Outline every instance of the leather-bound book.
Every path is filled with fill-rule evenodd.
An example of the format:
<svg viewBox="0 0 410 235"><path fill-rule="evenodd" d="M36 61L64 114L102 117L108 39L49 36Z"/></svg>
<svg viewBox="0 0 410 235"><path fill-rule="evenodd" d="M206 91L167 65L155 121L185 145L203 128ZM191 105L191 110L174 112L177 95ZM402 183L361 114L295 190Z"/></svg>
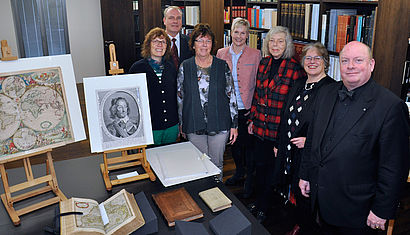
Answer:
<svg viewBox="0 0 410 235"><path fill-rule="evenodd" d="M177 189L159 193L152 195L155 202L161 211L166 220L167 220L168 226L175 226L175 221L178 220L189 221L204 217L203 216L203 212L195 202L186 190L182 187Z"/></svg>

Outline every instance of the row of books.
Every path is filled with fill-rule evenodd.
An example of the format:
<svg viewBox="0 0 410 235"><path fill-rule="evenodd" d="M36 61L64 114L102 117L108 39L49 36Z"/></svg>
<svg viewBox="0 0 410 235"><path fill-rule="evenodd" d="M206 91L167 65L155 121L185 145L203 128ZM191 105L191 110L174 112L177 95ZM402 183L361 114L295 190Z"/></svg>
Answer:
<svg viewBox="0 0 410 235"><path fill-rule="evenodd" d="M250 30L249 34L248 43L249 47L254 48L260 50L262 50L262 45L263 41L265 38L267 33L266 31L254 30Z"/></svg>
<svg viewBox="0 0 410 235"><path fill-rule="evenodd" d="M372 47L374 35L374 25L376 16L377 6L371 13L370 15L358 15L356 9L332 9L324 14L322 16L322 25L321 42L326 45L329 51L340 52L344 45L351 41L360 41L366 44L370 47Z"/></svg>
<svg viewBox="0 0 410 235"><path fill-rule="evenodd" d="M231 23L230 20L230 19L232 15L232 19L239 17L246 18L246 6L231 6L233 7L228 6L224 8L224 23Z"/></svg>
<svg viewBox="0 0 410 235"><path fill-rule="evenodd" d="M248 2L253 2L251 3L256 2L277 2L277 0L248 0Z"/></svg>
<svg viewBox="0 0 410 235"><path fill-rule="evenodd" d="M335 80L338 81L342 80L341 79L340 70L339 57L334 55L329 55L329 69L327 74Z"/></svg>
<svg viewBox="0 0 410 235"><path fill-rule="evenodd" d="M301 39L312 40L318 40L319 26L319 19L320 11L319 13L320 4L304 3L281 3L281 12L280 16L281 18L282 26L288 27L292 36L292 37Z"/></svg>
<svg viewBox="0 0 410 235"><path fill-rule="evenodd" d="M253 6L252 8L248 8L248 17L247 17L251 27L269 29L277 25L277 9L273 8L267 8L261 9L260 6Z"/></svg>
<svg viewBox="0 0 410 235"><path fill-rule="evenodd" d="M180 7L183 13L182 24L185 25L190 25L194 26L200 22L200 13L199 6L186 6L184 7L182 6Z"/></svg>

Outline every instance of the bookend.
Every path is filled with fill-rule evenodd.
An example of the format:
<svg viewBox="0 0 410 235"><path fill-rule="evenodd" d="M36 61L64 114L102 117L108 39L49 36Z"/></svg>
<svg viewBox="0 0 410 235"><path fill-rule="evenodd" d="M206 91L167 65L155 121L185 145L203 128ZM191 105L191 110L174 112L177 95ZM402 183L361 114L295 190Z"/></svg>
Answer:
<svg viewBox="0 0 410 235"><path fill-rule="evenodd" d="M58 202L63 200L67 200L66 196L61 191L58 186L56 175L51 154L52 149L48 149L39 152L1 161L0 162L0 171L5 194L1 194L1 199L14 225L16 226L20 224L20 220L19 216L23 215ZM8 177L6 171L5 164L17 160L23 160L26 177L27 181L22 183L11 186L9 184ZM30 161L30 158L43 154L46 153L46 175L38 178L34 178ZM55 193L55 197L45 200L17 210L14 207L14 203L19 202L51 191ZM11 194L19 191L24 190L43 183L47 184L46 186L13 196Z"/></svg>
<svg viewBox="0 0 410 235"><path fill-rule="evenodd" d="M217 216L211 220L209 222L210 227L213 232L217 235L234 235L232 234L241 235L251 235L251 224L249 220L245 217L235 205L231 206L233 207L227 209Z"/></svg>
<svg viewBox="0 0 410 235"><path fill-rule="evenodd" d="M156 179L146 158L146 145L142 145L144 146L131 147L114 150L107 151L103 152L104 163L100 165L101 170L106 188L108 191L112 191L112 186L115 185L122 184L139 180L150 178L151 181L155 181ZM130 177L122 179L110 180L109 175L109 171L118 170L135 166L139 166L140 164L145 171L145 173ZM120 151L122 156L108 158L108 154L116 152ZM129 150L135 150L133 151L127 151Z"/></svg>
<svg viewBox="0 0 410 235"><path fill-rule="evenodd" d="M134 196L136 201L145 221L145 223L142 227L130 234L132 235L144 235L149 234L158 233L158 219L155 213L150 205L148 200L143 191L142 191Z"/></svg>

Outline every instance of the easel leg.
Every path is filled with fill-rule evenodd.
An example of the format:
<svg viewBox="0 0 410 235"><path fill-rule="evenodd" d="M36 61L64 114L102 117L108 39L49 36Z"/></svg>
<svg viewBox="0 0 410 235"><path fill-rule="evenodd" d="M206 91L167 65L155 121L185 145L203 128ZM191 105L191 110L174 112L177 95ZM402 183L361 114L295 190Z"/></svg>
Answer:
<svg viewBox="0 0 410 235"><path fill-rule="evenodd" d="M108 171L108 164L107 153L103 153L103 157L104 163L99 165L101 166L100 167L104 182L107 190L110 191L112 190L112 186L111 182L109 178Z"/></svg>
<svg viewBox="0 0 410 235"><path fill-rule="evenodd" d="M58 186L58 184L55 169L53 163L52 155L50 150L48 153L47 151L46 169L46 174L50 174L52 179L48 184L52 187L53 191L60 199L60 201L65 200L67 200L66 196L61 192Z"/></svg>
<svg viewBox="0 0 410 235"><path fill-rule="evenodd" d="M11 195L10 187L8 182L7 173L6 173L4 164L0 164L0 171L2 179L4 191L5 193L1 195L1 199L14 225L16 226L20 224L20 219L16 211L13 206L13 201Z"/></svg>
<svg viewBox="0 0 410 235"><path fill-rule="evenodd" d="M5 198L7 203L6 203L9 207L13 207L13 203L11 199L11 195L10 188L8 181L7 174L5 170L4 164L0 164L0 171L3 184L4 190L5 194L4 192Z"/></svg>

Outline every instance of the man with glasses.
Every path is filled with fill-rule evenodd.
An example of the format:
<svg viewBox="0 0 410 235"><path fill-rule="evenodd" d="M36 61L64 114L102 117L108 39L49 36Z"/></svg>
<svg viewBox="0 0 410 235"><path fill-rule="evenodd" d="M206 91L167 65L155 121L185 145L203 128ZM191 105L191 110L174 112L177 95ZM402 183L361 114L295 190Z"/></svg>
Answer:
<svg viewBox="0 0 410 235"><path fill-rule="evenodd" d="M188 45L189 37L185 35L180 32L182 27L182 13L181 9L177 6L170 6L164 10L164 15L163 22L165 26L165 30L169 37L171 41L171 59L177 69L183 60L190 58L194 55L190 50Z"/></svg>
<svg viewBox="0 0 410 235"><path fill-rule="evenodd" d="M314 118L309 128L304 154L300 171L300 180L299 185L304 196L311 198L312 208L317 208L322 229L324 234L376 234L378 229L384 230L386 226L386 220L393 218L398 205L401 188L406 180L409 169L409 120L407 106L395 95L372 80L371 75L375 65L375 61L368 46L360 42L355 41L347 44L340 53L340 67L342 82L331 84L323 88L318 95L316 104L313 109Z"/></svg>

